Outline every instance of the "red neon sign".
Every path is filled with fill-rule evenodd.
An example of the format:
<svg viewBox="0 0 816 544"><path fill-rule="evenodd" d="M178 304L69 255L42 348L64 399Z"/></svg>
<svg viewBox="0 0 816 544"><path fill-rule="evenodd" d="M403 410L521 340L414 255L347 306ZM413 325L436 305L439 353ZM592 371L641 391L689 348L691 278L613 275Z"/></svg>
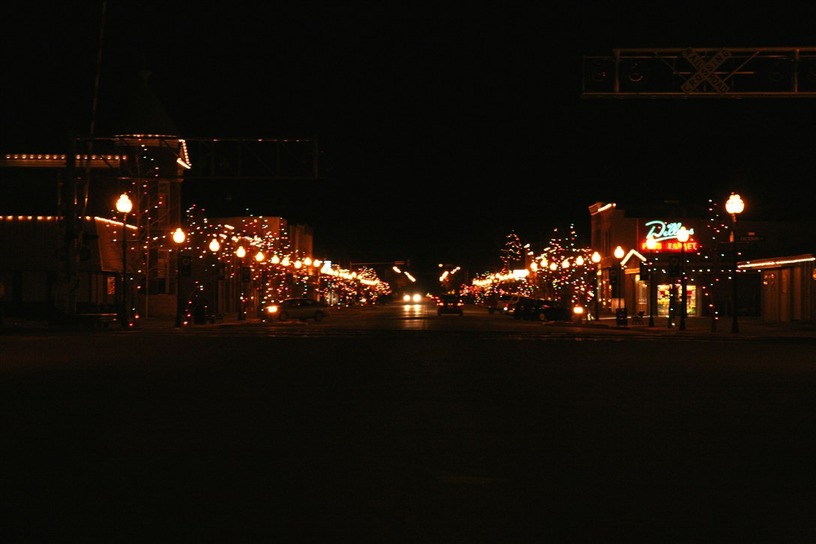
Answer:
<svg viewBox="0 0 816 544"><path fill-rule="evenodd" d="M658 253L661 252L675 252L679 253L683 251L688 252L696 252L700 247L697 241L690 240L684 243L674 240L665 240L661 241L656 241L654 249L650 251L645 240L640 243L640 248L642 252L648 252L653 251Z"/></svg>

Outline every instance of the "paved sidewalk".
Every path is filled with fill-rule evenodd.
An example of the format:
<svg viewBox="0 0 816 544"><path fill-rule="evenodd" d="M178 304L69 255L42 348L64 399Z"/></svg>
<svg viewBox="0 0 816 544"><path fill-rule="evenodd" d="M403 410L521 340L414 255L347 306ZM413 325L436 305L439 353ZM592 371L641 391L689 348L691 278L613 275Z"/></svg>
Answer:
<svg viewBox="0 0 816 544"><path fill-rule="evenodd" d="M666 335L681 335L715 337L781 337L812 338L816 342L816 322L767 322L755 317L738 317L738 332L732 332L733 321L730 317L713 320L708 317L690 317L685 319L685 330L680 329L680 319L675 319L671 327L666 317L654 317L654 325L649 327L649 317L645 316L642 322L633 323L630 318L626 326L617 326L615 317L604 318L586 326L596 326L613 329L617 329Z"/></svg>

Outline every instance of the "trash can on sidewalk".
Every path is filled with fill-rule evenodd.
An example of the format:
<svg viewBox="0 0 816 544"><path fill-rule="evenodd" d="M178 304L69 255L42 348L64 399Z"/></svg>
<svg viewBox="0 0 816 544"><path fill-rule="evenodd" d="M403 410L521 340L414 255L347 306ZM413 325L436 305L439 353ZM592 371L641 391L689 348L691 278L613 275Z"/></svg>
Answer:
<svg viewBox="0 0 816 544"><path fill-rule="evenodd" d="M616 325L620 327L620 326L627 327L627 312L626 308L618 308L616 311Z"/></svg>

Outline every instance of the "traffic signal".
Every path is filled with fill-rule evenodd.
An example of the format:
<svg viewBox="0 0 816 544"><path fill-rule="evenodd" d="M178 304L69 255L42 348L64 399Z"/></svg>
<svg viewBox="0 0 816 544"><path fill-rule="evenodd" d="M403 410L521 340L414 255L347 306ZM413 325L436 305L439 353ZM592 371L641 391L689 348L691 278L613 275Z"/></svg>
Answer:
<svg viewBox="0 0 816 544"><path fill-rule="evenodd" d="M609 269L609 281L610 285L614 286L618 285L619 273L618 269L613 267Z"/></svg>
<svg viewBox="0 0 816 544"><path fill-rule="evenodd" d="M251 269L248 267L241 267L241 281L244 282L249 282L251 278L250 273Z"/></svg>

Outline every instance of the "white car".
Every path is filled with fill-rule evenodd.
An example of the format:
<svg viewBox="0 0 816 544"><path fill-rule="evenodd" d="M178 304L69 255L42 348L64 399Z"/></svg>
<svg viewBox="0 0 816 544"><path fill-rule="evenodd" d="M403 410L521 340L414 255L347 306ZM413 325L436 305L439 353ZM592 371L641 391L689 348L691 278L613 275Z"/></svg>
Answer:
<svg viewBox="0 0 816 544"><path fill-rule="evenodd" d="M503 294L488 302L487 307L489 313L511 314L514 310L515 306L521 297L521 295L515 295Z"/></svg>
<svg viewBox="0 0 816 544"><path fill-rule="evenodd" d="M261 319L264 322L273 320L284 321L291 319L298 319L304 321L312 318L315 322L319 322L329 315L329 306L323 302L307 298L290 298L278 303L270 304L265 307Z"/></svg>

